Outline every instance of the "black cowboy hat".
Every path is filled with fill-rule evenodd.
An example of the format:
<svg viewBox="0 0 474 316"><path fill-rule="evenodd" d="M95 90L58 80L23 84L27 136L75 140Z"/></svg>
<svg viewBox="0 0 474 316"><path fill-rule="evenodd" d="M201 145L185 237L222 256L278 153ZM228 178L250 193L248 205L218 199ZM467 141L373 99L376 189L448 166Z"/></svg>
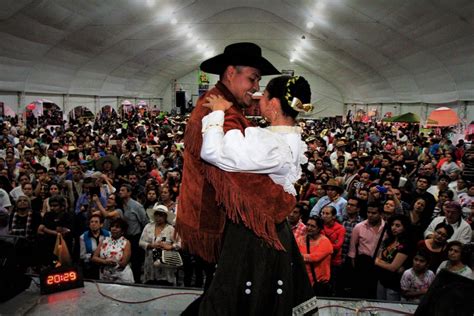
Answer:
<svg viewBox="0 0 474 316"><path fill-rule="evenodd" d="M202 62L200 66L201 70L208 73L220 75L223 73L227 66L231 65L238 66L248 66L259 69L262 76L267 75L276 75L280 73L269 61L262 56L262 52L260 47L254 43L242 42L240 43L235 43L227 46L222 54L216 56Z"/></svg>

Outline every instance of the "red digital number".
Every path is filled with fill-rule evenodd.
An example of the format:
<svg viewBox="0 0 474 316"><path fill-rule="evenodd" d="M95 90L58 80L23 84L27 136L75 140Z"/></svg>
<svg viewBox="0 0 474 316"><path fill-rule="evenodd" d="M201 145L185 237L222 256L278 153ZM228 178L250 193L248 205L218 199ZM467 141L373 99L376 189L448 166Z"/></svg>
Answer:
<svg viewBox="0 0 474 316"><path fill-rule="evenodd" d="M71 272L65 272L60 274L56 274L48 275L46 281L46 285L51 285L58 284L66 282L73 282L77 280L78 276L77 277L77 272L73 271L69 271Z"/></svg>
<svg viewBox="0 0 474 316"><path fill-rule="evenodd" d="M69 272L70 281L75 281L77 279L77 275L76 272Z"/></svg>
<svg viewBox="0 0 474 316"><path fill-rule="evenodd" d="M57 274L53 276L53 282L56 283L60 283L61 279L60 275Z"/></svg>

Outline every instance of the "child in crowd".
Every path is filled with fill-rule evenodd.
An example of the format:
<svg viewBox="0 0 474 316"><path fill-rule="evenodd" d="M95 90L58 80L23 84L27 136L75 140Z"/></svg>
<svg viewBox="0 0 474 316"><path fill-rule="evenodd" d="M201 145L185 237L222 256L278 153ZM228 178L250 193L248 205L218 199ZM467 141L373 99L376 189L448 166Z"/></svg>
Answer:
<svg viewBox="0 0 474 316"><path fill-rule="evenodd" d="M401 279L402 301L406 301L411 302L418 303L423 295L426 293L431 284L435 278L435 275L432 271L428 269L430 260L429 255L426 251L419 250L413 259L413 267L409 269L404 272Z"/></svg>

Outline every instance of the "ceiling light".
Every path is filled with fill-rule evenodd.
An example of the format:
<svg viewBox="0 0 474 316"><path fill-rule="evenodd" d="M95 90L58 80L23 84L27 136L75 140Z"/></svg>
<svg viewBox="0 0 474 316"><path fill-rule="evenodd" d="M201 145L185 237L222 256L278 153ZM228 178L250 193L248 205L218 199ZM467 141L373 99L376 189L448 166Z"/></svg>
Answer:
<svg viewBox="0 0 474 316"><path fill-rule="evenodd" d="M308 29L312 29L314 26L314 22L310 21L308 22L307 22L306 26Z"/></svg>
<svg viewBox="0 0 474 316"><path fill-rule="evenodd" d="M205 58L210 58L214 56L215 55L214 51L210 50L211 51L206 51L204 54Z"/></svg>
<svg viewBox="0 0 474 316"><path fill-rule="evenodd" d="M172 25L176 25L178 21L177 20L176 18L172 18L171 21L171 23Z"/></svg>

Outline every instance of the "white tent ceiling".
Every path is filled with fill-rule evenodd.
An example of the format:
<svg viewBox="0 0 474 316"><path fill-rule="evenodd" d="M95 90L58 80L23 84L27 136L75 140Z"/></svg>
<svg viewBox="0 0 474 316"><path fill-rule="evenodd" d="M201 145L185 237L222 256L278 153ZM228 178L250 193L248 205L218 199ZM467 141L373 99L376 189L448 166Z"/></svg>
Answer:
<svg viewBox="0 0 474 316"><path fill-rule="evenodd" d="M341 93L343 102L443 102L474 99L474 0L204 0L1 0L0 8L0 90L9 91L96 95L103 96L122 96L153 97L162 95L172 80L182 77L196 69L206 54L219 54L227 44L239 41L252 41L261 46L266 56L279 56L276 66L280 69L303 69L325 80ZM307 26L309 21L315 24L310 30Z"/></svg>

